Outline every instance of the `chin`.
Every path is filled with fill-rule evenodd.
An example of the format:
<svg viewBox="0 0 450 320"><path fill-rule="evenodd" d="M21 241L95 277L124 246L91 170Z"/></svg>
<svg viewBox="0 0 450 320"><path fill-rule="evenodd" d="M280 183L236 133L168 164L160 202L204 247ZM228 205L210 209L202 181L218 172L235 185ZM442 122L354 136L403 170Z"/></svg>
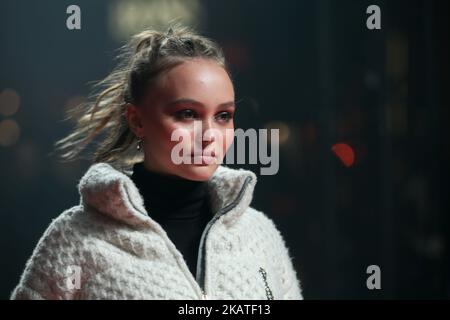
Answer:
<svg viewBox="0 0 450 320"><path fill-rule="evenodd" d="M186 165L181 168L179 176L180 176L186 179L196 181L208 181L217 169L219 165L215 164L207 165L195 165L189 164L191 165Z"/></svg>

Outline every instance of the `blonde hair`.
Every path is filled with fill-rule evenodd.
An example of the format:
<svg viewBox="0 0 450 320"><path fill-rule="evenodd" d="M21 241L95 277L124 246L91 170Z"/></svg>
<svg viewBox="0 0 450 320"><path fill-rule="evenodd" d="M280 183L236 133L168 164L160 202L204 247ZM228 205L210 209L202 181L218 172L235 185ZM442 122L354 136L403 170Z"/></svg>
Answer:
<svg viewBox="0 0 450 320"><path fill-rule="evenodd" d="M231 77L222 49L213 41L197 33L188 27L177 24L173 24L164 32L148 29L136 34L123 46L119 50L117 67L105 78L94 83L93 91L85 103L80 104L68 110L64 120L75 120L76 126L69 135L55 143L55 149L60 152L63 161L70 161L81 157L81 152L97 138L99 140L89 160L96 162L106 162L122 166L129 166L139 158L143 153L137 153L135 148L130 148L137 139L134 134L129 128L125 113L127 103L138 104L151 87L160 74L189 59L196 58L203 58L212 59L224 68Z"/></svg>

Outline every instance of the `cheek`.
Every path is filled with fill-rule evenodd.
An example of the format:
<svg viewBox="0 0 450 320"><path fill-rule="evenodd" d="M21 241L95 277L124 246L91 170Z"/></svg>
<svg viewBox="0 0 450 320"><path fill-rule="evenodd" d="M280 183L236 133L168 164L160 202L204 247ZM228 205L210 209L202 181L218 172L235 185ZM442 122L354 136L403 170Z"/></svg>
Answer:
<svg viewBox="0 0 450 320"><path fill-rule="evenodd" d="M223 152L226 153L226 152L229 148L233 142L234 138L234 129L232 128L230 128L226 130L225 131L223 134L223 139L222 143L223 147Z"/></svg>
<svg viewBox="0 0 450 320"><path fill-rule="evenodd" d="M176 139L177 140L172 142L172 147L176 144L181 144L185 150L192 150L192 149L194 145L195 137L194 132L191 128L183 127L179 127L175 129L177 133L178 138ZM183 138L179 138L180 136Z"/></svg>
<svg viewBox="0 0 450 320"><path fill-rule="evenodd" d="M148 140L150 145L149 148L156 151L157 149L161 154L161 152L166 153L165 151L169 151L175 145L179 143L178 140L174 141L171 140L173 133L185 135L190 135L189 131L182 128L169 121L156 121L156 119L148 123L147 126L146 134L149 138Z"/></svg>
<svg viewBox="0 0 450 320"><path fill-rule="evenodd" d="M194 137L194 132L190 126L183 126L173 124L165 126L164 131L164 137L161 137L161 143L165 143L165 149L169 155L172 151L175 146L182 146L183 150L191 150L193 145Z"/></svg>

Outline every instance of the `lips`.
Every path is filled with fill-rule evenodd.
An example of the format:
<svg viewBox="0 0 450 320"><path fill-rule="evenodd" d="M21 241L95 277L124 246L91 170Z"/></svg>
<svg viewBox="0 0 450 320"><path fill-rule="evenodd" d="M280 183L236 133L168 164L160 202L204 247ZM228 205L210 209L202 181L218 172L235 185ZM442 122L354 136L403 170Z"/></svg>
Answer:
<svg viewBox="0 0 450 320"><path fill-rule="evenodd" d="M215 164L217 159L215 156L207 155L191 155L192 164L197 165L202 165L200 166Z"/></svg>

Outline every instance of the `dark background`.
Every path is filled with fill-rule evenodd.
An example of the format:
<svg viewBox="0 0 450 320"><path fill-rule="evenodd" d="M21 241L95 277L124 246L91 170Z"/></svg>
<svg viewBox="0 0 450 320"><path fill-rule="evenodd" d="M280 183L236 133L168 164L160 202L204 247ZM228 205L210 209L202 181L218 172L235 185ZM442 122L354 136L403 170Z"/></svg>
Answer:
<svg viewBox="0 0 450 320"><path fill-rule="evenodd" d="M126 36L142 27L160 25L167 15L180 16L223 46L233 70L238 106L237 126L244 128L280 127L283 139L280 150L280 170L276 176L259 176L253 206L267 213L280 228L291 250L306 299L450 298L448 189L449 133L449 2L424 0L359 1L355 0L277 1L186 1L181 5L163 5L158 1L2 1L0 5L0 201L1 227L0 298L8 298L38 240L53 218L79 201L76 183L90 164L86 160L65 164L50 154L54 142L69 132L72 124L62 121L66 108L81 101L89 92L88 82L101 79L114 67L114 50L124 43ZM373 3L381 7L382 30L366 29L366 8ZM71 31L66 28L66 7L72 4L80 5L82 29ZM373 263L381 268L381 290L368 290L366 268ZM333 146L343 142L355 155L355 161L347 167L333 151ZM249 169L259 174L259 166L249 165ZM140 10L126 10L131 4Z"/></svg>

